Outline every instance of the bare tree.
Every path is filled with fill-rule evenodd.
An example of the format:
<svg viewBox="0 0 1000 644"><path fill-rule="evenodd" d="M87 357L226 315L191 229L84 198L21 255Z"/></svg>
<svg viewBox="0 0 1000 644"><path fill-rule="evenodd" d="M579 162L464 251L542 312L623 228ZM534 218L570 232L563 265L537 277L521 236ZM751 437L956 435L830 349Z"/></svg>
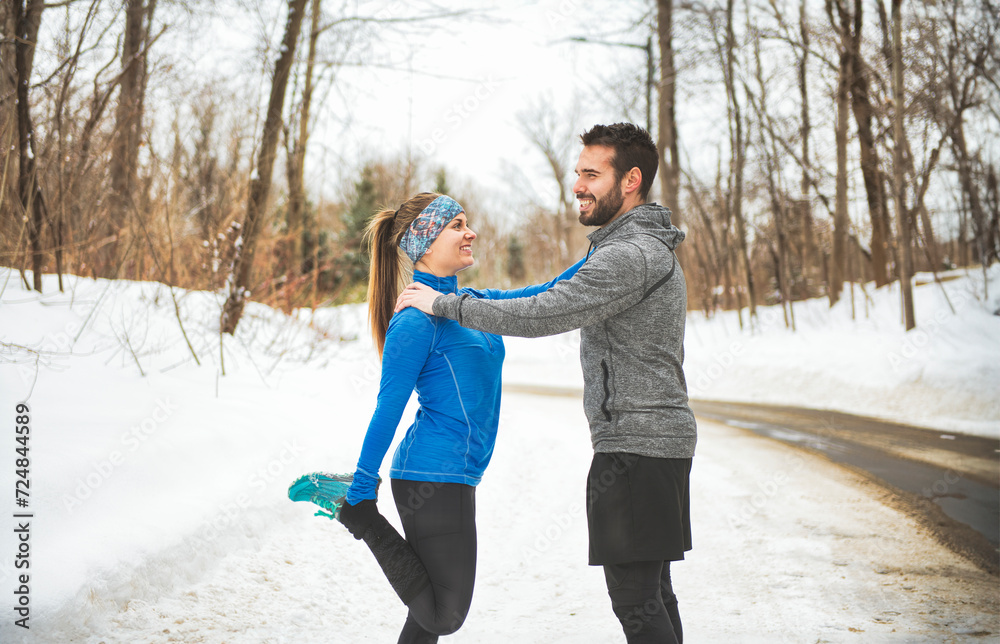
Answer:
<svg viewBox="0 0 1000 644"><path fill-rule="evenodd" d="M243 312L249 292L251 273L255 248L260 229L264 222L278 140L281 131L282 115L287 84L294 58L296 46L307 0L289 0L289 10L280 54L276 63L255 176L252 177L246 215L242 226L235 257L229 280L229 294L222 310L220 326L223 333L234 334Z"/></svg>
<svg viewBox="0 0 1000 644"><path fill-rule="evenodd" d="M947 99L939 117L940 127L949 139L951 152L956 162L959 181L971 217L979 260L984 267L1000 256L1000 241L991 229L979 187L985 183L977 174L978 161L976 151L970 147L966 129L967 114L982 103L983 85L996 89L998 81L986 73L991 59L996 59L996 45L999 13L992 1L975 2L971 11L965 2L943 3L937 8L945 25L944 41L937 50L944 73L942 93Z"/></svg>
<svg viewBox="0 0 1000 644"><path fill-rule="evenodd" d="M840 50L836 99L836 122L835 135L837 164L834 224L832 254L827 280L829 297L831 306L839 300L847 272L847 245L849 221L847 209L848 204L847 145L848 140L850 87L852 83L854 60L849 47L841 46ZM851 29L850 16L845 12L841 12L839 29L842 33ZM827 6L831 21L835 21L829 0Z"/></svg>
<svg viewBox="0 0 1000 644"><path fill-rule="evenodd" d="M675 112L676 88L676 73L673 44L674 4L672 0L657 0L657 26L660 62L660 77L658 87L658 145L661 166L660 181L663 204L672 210L672 222L679 226L682 216L679 209L679 180L681 175L677 127Z"/></svg>
<svg viewBox="0 0 1000 644"><path fill-rule="evenodd" d="M839 39L839 46L842 59L841 67L844 73L849 73L844 79L848 85L848 94L855 119L861 159L861 169L866 191L871 229L871 266L877 287L889 283L889 262L890 232L886 205L885 180L879 164L878 148L873 130L874 111L869 95L871 69L862 56L863 10L863 0L827 0L827 11L831 24Z"/></svg>
<svg viewBox="0 0 1000 644"><path fill-rule="evenodd" d="M17 27L14 2L0 2L0 214L0 230L5 240L17 240L20 218L16 216L15 202L19 201L18 190L18 154L14 152L18 139L18 119L16 107L16 37ZM13 252L13 248L3 248L9 252Z"/></svg>
<svg viewBox="0 0 1000 644"><path fill-rule="evenodd" d="M120 64L110 79L105 76L119 58L118 52L95 72L84 69L84 56L100 47L114 27L114 19L99 25L100 0L91 0L82 21L70 33L68 16L66 34L73 36L59 45L68 53L56 68L61 71L58 93L51 109L57 153L51 167L59 171L55 183L55 212L53 218L57 268L61 276L66 248L76 242L83 254L79 264L89 266L91 273L115 276L117 268L110 259L107 248L117 240L117 231L111 232L106 224L106 200L102 198L107 191L105 161L111 148L115 128L106 116L126 71ZM93 86L89 97L85 97L76 77L80 74Z"/></svg>
<svg viewBox="0 0 1000 644"><path fill-rule="evenodd" d="M844 59L835 62L827 58L822 50L814 49L814 42L822 46L826 40L821 36L817 39L809 18L808 1L799 0L797 25L786 19L784 14L787 4L769 0L769 8L778 28L772 34L766 26L761 27L764 36L785 42L791 46L797 71L796 80L800 100L798 138L783 132L770 111L755 105L759 124L766 132L770 145L767 154L775 170L780 171L786 160L794 163L800 170L799 193L793 208L783 211L785 237L788 244L788 260L794 247L800 275L798 283L802 288L798 296L811 296L810 284L826 283L826 293L835 301L848 274L848 247L846 241L848 233L847 205L847 141L846 134L849 121L846 97L835 114L843 114L842 128L845 135L838 141L836 137L838 126L834 125L836 149L843 152L842 182L843 208L839 219L829 197L824 193L821 185L827 173L824 167L815 167L811 150L813 126L810 104L812 78L826 70L841 78ZM821 253L817 240L817 224L813 216L813 194L835 220L840 223L840 234L833 240L836 251L832 258ZM795 285L789 261L788 277L790 298ZM812 69L816 65L820 66L818 72Z"/></svg>
<svg viewBox="0 0 1000 644"><path fill-rule="evenodd" d="M801 168L800 195L796 210L802 233L800 262L804 274L808 271L806 257L816 257L816 247L812 214L812 204L809 196L811 183L808 169L811 163L810 148L810 140L812 127L810 115L809 84L810 26L806 0L801 0L799 8L799 34L803 45L798 56L797 79L800 95L800 127L799 131L801 150Z"/></svg>
<svg viewBox="0 0 1000 644"><path fill-rule="evenodd" d="M788 264L788 245L787 234L790 227L788 220L788 206L781 173L780 155L774 133L774 126L758 127L760 152L764 159L768 193L770 198L775 242L766 239L770 251L774 259L776 280L786 326L794 330L794 314L791 301L791 291ZM748 87L744 88L756 112L757 120L763 124L770 119L768 107L768 90L761 53L761 36L755 28L752 35L758 96L754 99L754 92Z"/></svg>
<svg viewBox="0 0 1000 644"><path fill-rule="evenodd" d="M72 136L69 132L75 125L67 113L74 80L79 69L85 42L96 16L99 0L92 0L81 23L76 28L75 43L68 38L57 46L68 54L60 67L63 71L51 110L52 118L52 129L51 136L55 141L56 153L55 157L54 205L50 224L52 232L55 260L60 292L64 290L63 278L67 240L72 234L72 223L66 213L79 209L80 195L66 187L75 183L76 179L68 176L67 168L77 165L72 162L70 153Z"/></svg>
<svg viewBox="0 0 1000 644"><path fill-rule="evenodd" d="M894 150L893 177L901 247L900 276L903 298L904 323L906 330L914 329L915 324L911 276L912 272L912 248L910 240L911 223L906 204L904 148L902 142L904 138L903 116L905 105L901 26L901 10L902 0L892 0L892 80L894 104L893 123L894 138L896 143Z"/></svg>
<svg viewBox="0 0 1000 644"><path fill-rule="evenodd" d="M736 76L736 50L737 46L734 25L734 10L735 0L727 0L726 13L724 56L724 74L730 119L731 158L730 173L731 180L730 199L731 212L735 223L740 266L744 273L751 327L756 319L756 296L747 238L747 229L743 210L744 200L744 178L749 134L745 132L746 118L742 112Z"/></svg>
<svg viewBox="0 0 1000 644"><path fill-rule="evenodd" d="M42 230L45 217L45 202L39 182L35 141L29 101L29 89L32 65L44 4L43 0L14 0L14 18L17 28L15 33L17 38L15 59L17 86L16 94L17 99L19 169L19 195L28 231L33 275L33 288L41 293L43 260L42 241Z"/></svg>
<svg viewBox="0 0 1000 644"><path fill-rule="evenodd" d="M567 115L559 114L549 98L541 98L517 114L517 120L520 128L545 159L551 181L548 185L553 186L557 198L556 211L553 217L552 230L553 240L557 253L557 266L564 266L576 250L571 240L573 233L577 228L574 219L571 164L578 140L574 135L578 118L576 110Z"/></svg>
<svg viewBox="0 0 1000 644"><path fill-rule="evenodd" d="M109 168L110 182L110 203L108 217L108 234L117 240L105 248L108 250L106 261L110 268L120 261L119 250L120 233L126 226L130 213L141 217L134 204L137 179L138 154L143 133L142 122L147 81L147 55L152 36L150 27L157 0L127 0L125 11L125 24L121 58L120 86Z"/></svg>
<svg viewBox="0 0 1000 644"><path fill-rule="evenodd" d="M288 274L293 278L299 274L304 260L302 239L304 230L306 204L305 181L305 160L311 126L311 110L314 88L317 44L320 34L321 0L311 0L311 20L301 102L298 108L298 125L286 134L287 157L286 172L289 193L286 219L288 230Z"/></svg>
<svg viewBox="0 0 1000 644"><path fill-rule="evenodd" d="M919 103L928 101L928 97L920 97L922 80L907 70L906 76L914 86L913 99L901 111L903 125L898 132L893 128L893 155L897 146L901 148L904 165L904 186L912 181L914 188L913 206L908 208L912 232L916 232L916 223L913 217L919 214L921 223L924 249L930 270L936 271L940 264L932 225L924 201L930 178L937 164L940 155L941 141L931 147L926 160L919 172L915 165L914 151L910 144L909 135L905 122L913 119L913 113L919 110ZM882 32L882 54L893 81L896 63L892 31L888 14L883 0L876 0L880 28ZM920 149L926 151L929 145L928 136L930 129L925 122ZM893 98L891 102L895 105L895 87L893 87ZM894 195L898 193L894 183ZM914 34L919 38L919 30Z"/></svg>
<svg viewBox="0 0 1000 644"><path fill-rule="evenodd" d="M728 297L729 287L726 236L717 233L706 200L712 199L710 192L698 186L695 179L685 172L685 180L691 198L689 202L699 218L690 220L689 227L694 231L690 239L701 274L701 289L690 288L688 292L693 294L700 289L702 300L702 307L706 315L710 315L724 303L720 297L718 286L726 283L726 288L722 294Z"/></svg>

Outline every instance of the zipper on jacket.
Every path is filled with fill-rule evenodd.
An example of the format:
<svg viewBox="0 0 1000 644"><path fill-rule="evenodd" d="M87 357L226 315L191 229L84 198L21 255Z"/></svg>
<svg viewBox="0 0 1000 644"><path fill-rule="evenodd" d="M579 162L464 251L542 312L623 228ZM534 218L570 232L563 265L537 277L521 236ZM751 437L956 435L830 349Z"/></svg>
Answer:
<svg viewBox="0 0 1000 644"><path fill-rule="evenodd" d="M608 409L607 404L610 396L609 381L609 369L606 360L602 358L601 365L604 379L603 382L605 395L601 405L601 408L606 418L606 420L611 421L611 415Z"/></svg>

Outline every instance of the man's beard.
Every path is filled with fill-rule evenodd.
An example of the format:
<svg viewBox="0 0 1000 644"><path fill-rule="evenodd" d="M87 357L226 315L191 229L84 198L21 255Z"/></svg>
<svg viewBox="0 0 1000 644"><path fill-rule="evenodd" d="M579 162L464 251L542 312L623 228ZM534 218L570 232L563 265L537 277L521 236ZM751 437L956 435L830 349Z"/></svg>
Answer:
<svg viewBox="0 0 1000 644"><path fill-rule="evenodd" d="M616 216L624 203L624 197L620 185L616 184L606 196L600 199L595 199L595 206L593 211L588 214L580 214L579 219L580 223L587 226L602 226L608 222Z"/></svg>

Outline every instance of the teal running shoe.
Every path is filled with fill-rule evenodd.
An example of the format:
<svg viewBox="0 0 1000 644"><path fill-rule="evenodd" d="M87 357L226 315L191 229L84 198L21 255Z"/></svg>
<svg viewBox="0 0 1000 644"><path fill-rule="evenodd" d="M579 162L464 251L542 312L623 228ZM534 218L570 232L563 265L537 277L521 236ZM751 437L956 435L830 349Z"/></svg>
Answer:
<svg viewBox="0 0 1000 644"><path fill-rule="evenodd" d="M301 476L290 485L287 496L293 501L306 501L314 503L327 512L317 511L314 516L324 516L332 520L339 519L340 510L345 500L347 492L353 480L353 474L334 474L322 472L315 472Z"/></svg>

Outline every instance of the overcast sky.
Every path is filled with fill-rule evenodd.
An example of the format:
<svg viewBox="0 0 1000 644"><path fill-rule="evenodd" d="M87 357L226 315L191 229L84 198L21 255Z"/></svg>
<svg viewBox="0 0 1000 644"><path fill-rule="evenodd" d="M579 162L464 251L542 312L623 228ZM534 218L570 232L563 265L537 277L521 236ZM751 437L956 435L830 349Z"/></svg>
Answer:
<svg viewBox="0 0 1000 644"><path fill-rule="evenodd" d="M517 124L517 113L540 100L551 101L558 114L576 113L578 121L565 129L577 134L594 123L621 120L620 99L606 95L606 81L620 68L635 76L645 74L646 56L642 49L570 42L568 38L584 36L644 45L648 28L628 29L648 7L643 1L606 4L616 9L599 9L575 0L520 1L488 4L456 1L447 4L458 9L471 7L481 13L398 30L375 27L375 37L360 38L347 57L369 65L342 69L332 90L314 109L318 117L317 132L311 143L316 158L311 185L322 186L326 198L333 198L341 180L338 171L354 172L361 160L406 155L408 150L431 166L447 168L452 185L472 182L493 206L536 199L553 208L557 203L544 157L530 144ZM254 4L260 13L243 16L259 33L250 33L230 19L215 22L217 38L197 44L206 51L198 64L224 68L235 65L246 69L247 50L253 50L264 37L260 30L271 26L271 41L281 40L285 5ZM392 18L412 16L412 9L403 2L368 2L357 5L357 14ZM514 173L537 179L528 186L536 195L512 194L522 182ZM634 98L636 118L644 121L644 97L640 89ZM266 101L265 85L259 95Z"/></svg>
<svg viewBox="0 0 1000 644"><path fill-rule="evenodd" d="M529 176L547 173L542 155L528 143L517 123L518 112L541 100L550 100L558 113L569 114L576 106L579 116L576 132L597 122L622 118L611 100L602 100L603 78L620 65L632 65L637 74L645 68L646 54L639 49L570 43L567 38L601 32L602 25L618 32L610 37L623 42L644 43L648 32L641 28L634 33L621 32L629 20L609 17L603 24L592 24L593 9L584 12L582 1L552 0L545 2L512 2L490 11L488 18L474 18L437 28L430 37L415 36L400 44L410 50L413 72L369 71L371 82L354 96L353 119L346 133L359 153L411 149L435 165L444 165L454 179L468 178L488 191L510 192L513 165ZM535 189L552 191L544 180ZM636 115L643 115L641 94Z"/></svg>

